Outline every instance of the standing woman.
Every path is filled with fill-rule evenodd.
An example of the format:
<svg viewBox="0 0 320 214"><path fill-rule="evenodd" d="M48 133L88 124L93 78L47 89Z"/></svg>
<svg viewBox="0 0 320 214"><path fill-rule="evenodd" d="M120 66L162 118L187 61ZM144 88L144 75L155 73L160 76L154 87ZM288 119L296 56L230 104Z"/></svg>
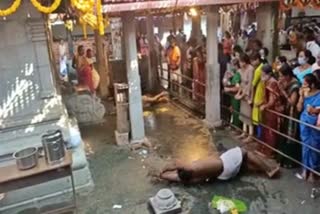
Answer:
<svg viewBox="0 0 320 214"><path fill-rule="evenodd" d="M254 75L252 83L252 89L254 92L253 108L252 112L252 116L253 124L258 127L257 128L257 135L259 139L261 135L261 125L260 127L261 119L261 114L260 107L262 104L264 100L264 94L265 86L263 81L261 81L262 70L263 64L262 59L259 54L256 53L251 56L251 63L255 68Z"/></svg>
<svg viewBox="0 0 320 214"><path fill-rule="evenodd" d="M238 100L242 100L240 102L240 117L239 117L243 124L243 134L239 135L239 139L243 139L246 143L247 142L251 141L251 138L253 134L252 113L252 106L251 108L253 92L252 91L252 85L251 85L253 78L254 69L252 65L250 63L250 58L245 54L241 54L240 57L240 69L241 81L240 88L236 96L234 97Z"/></svg>
<svg viewBox="0 0 320 214"><path fill-rule="evenodd" d="M281 113L284 107L281 101L281 93L277 81L273 76L273 71L272 66L268 65L263 65L261 79L265 83L264 101L260 107L260 109L262 112L262 123L269 128L262 127L261 140L265 143L274 148L277 146L277 134L270 129L280 130L280 124L278 115L274 113L269 111L270 110L275 111ZM272 157L274 156L273 150L261 144L259 150L267 156Z"/></svg>
<svg viewBox="0 0 320 214"><path fill-rule="evenodd" d="M298 111L302 111L300 118L301 122L307 123L311 125L316 125L317 121L320 111L320 92L317 88L319 84L316 77L312 74L309 74L304 77L303 85L299 91L300 97L297 107ZM300 136L303 143L302 150L302 164L316 171L320 171L320 154L312 149L313 148L320 150L320 133L319 129L313 128L301 123L300 126ZM315 174L306 168L304 168L302 174L297 174L297 177L303 179L313 182L315 181Z"/></svg>
<svg viewBox="0 0 320 214"><path fill-rule="evenodd" d="M299 113L297 110L297 103L299 99L299 91L300 85L297 79L296 79L290 66L284 63L279 70L279 78L278 85L280 89L281 95L285 102L284 114L290 117L295 119L299 119ZM279 150L283 153L296 160L299 161L301 160L301 145L285 137L280 137L282 138L279 142ZM298 123L292 120L286 118L282 118L281 125L281 133L283 133L294 139L299 139L298 128ZM296 163L289 159L279 154L279 161L282 167L288 168L292 168L296 166Z"/></svg>
<svg viewBox="0 0 320 214"><path fill-rule="evenodd" d="M302 84L304 80L304 76L305 76L312 73L312 66L311 66L314 62L315 61L314 58L309 50L303 50L305 51L300 51L298 55L298 62L299 66L294 69L293 72L296 76L301 84Z"/></svg>
<svg viewBox="0 0 320 214"><path fill-rule="evenodd" d="M237 128L241 128L241 122L239 118L240 106L240 101L234 98L234 95L238 93L240 86L241 80L241 76L239 72L240 67L239 62L236 58L231 61L231 66L230 71L226 76L223 81L224 87L224 91L228 93L231 93L231 106L230 110L232 114L231 121L232 125L236 126Z"/></svg>

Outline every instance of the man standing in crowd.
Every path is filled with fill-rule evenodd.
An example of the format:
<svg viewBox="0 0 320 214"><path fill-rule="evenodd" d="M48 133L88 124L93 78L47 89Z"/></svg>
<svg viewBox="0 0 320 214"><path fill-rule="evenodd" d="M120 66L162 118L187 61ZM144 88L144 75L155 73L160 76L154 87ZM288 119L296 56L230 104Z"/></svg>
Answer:
<svg viewBox="0 0 320 214"><path fill-rule="evenodd" d="M176 41L176 40L173 36L170 40L170 47L168 51L167 60L168 64L168 68L170 76L169 80L170 82L170 87L176 92L177 92L179 88L179 92L181 88L180 86L182 82L181 73L181 65L180 67L181 61L181 55L180 48L177 46Z"/></svg>

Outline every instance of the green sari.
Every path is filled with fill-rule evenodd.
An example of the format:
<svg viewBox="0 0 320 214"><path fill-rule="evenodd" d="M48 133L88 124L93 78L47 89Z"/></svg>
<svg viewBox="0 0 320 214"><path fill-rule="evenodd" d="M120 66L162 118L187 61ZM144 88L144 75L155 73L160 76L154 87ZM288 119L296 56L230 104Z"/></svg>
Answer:
<svg viewBox="0 0 320 214"><path fill-rule="evenodd" d="M233 110L232 117L232 124L237 127L241 128L241 125L242 123L239 118L240 106L240 100L236 100L233 95L231 98L231 105L234 111ZM241 80L241 77L239 72L237 70L231 79L231 85L235 85L240 84Z"/></svg>
<svg viewBox="0 0 320 214"><path fill-rule="evenodd" d="M282 136L279 145L279 150L283 153L296 160L299 161L301 160L301 145L287 138L283 137ZM297 122L284 118L282 118L281 125L281 133L283 133L295 139L299 139L299 125ZM286 104L284 114L293 118L298 119L299 119L299 113L297 110L296 106L291 106L287 101ZM286 90L286 94L287 93L289 97L295 92L299 92L300 85L298 81L299 80L294 79L289 85ZM297 164L291 160L281 155L279 155L279 161L281 165L282 166L286 168L292 168L297 166Z"/></svg>

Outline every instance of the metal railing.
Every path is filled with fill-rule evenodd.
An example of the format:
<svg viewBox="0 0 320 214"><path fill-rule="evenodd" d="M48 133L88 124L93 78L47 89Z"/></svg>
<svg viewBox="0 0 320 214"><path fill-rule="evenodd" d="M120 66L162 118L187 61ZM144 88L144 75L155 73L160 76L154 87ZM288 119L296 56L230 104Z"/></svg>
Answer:
<svg viewBox="0 0 320 214"><path fill-rule="evenodd" d="M254 123L256 123L263 128L267 129L271 131L279 136L283 137L293 142L306 147L317 153L320 157L320 150L316 148L290 136L281 132L281 131L277 130L274 128L267 125L262 122L255 121L238 111L234 110L232 110L236 113L240 116L241 116L249 120ZM251 136L252 139L268 148L274 152L288 159L315 174L320 177L320 172L317 171L305 165L300 161L295 159L276 148L269 145L268 143L261 140L254 136ZM320 128L311 124L306 123L297 119L273 110L267 109L266 110L264 110L270 113L275 114L280 118L282 118L293 121L293 122L307 126L310 128L320 131ZM242 129L234 125L228 120L224 118L222 118L224 121L232 127L241 132L243 132ZM221 105L223 109L230 111L229 107L224 105ZM226 95L233 96L229 94L228 94Z"/></svg>
<svg viewBox="0 0 320 214"><path fill-rule="evenodd" d="M263 128L269 130L277 135L277 137L282 137L292 142L308 148L314 152L320 155L320 150L297 139L282 132L274 127L270 127L262 122L255 121L240 112L233 110L235 112L239 115L250 120L254 123L256 123ZM179 94L172 92L170 85L174 85L190 93L191 94L199 96L205 100L205 96L202 94L196 92L193 88L189 88L186 86L175 81L172 81L170 77L170 72L166 69L162 67L161 70L161 74L159 74L160 81L167 81L169 93L179 97ZM252 138L255 142L259 143L281 156L285 158L319 176L320 176L320 172L305 165L299 160L295 159L289 155L286 154L280 150L271 146L266 142L264 142L253 135ZM276 115L281 119L289 120L295 123L304 125L310 128L320 131L320 127L310 124L304 122L297 119L276 111L268 109L264 110ZM178 76L185 80L198 84L205 89L206 87L205 83L200 82L189 77L183 74L174 73ZM232 127L241 132L243 132L241 129L233 125L230 121L225 118L221 119ZM222 109L226 110L231 116L231 112L228 106L221 104ZM233 96L231 94L225 93L221 93L229 96ZM169 78L165 78L166 75Z"/></svg>

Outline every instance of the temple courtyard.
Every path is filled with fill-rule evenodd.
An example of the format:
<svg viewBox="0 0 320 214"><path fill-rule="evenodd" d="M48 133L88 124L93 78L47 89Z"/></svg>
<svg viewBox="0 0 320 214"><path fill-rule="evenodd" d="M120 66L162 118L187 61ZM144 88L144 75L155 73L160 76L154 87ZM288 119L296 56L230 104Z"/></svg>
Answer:
<svg viewBox="0 0 320 214"><path fill-rule="evenodd" d="M81 128L82 136L85 142L87 155L95 186L94 190L87 195L78 197L78 211L82 214L104 214L108 213L135 214L145 214L149 213L147 206L148 199L153 196L162 188L170 188L182 202L183 213L203 214L216 212L207 207L214 195L219 195L239 199L245 202L249 209L247 213L256 214L288 214L299 213L318 214L320 207L319 198L311 199L310 194L313 186L297 179L294 175L297 170L288 170L282 169L280 178L270 180L264 176L248 174L242 175L231 181L224 182L218 181L203 184L193 185L172 184L165 182L154 182L148 175L149 171L159 170L167 162L176 158L186 161L191 161L212 154L218 155L217 150L224 148L231 148L239 144L227 130L209 130L204 127L201 120L174 104L169 103L145 109L144 114L145 123L148 140L153 144L153 151L142 150L132 151L125 147L116 146L114 135L116 116L111 114L106 117L106 122L102 124L86 126Z"/></svg>

